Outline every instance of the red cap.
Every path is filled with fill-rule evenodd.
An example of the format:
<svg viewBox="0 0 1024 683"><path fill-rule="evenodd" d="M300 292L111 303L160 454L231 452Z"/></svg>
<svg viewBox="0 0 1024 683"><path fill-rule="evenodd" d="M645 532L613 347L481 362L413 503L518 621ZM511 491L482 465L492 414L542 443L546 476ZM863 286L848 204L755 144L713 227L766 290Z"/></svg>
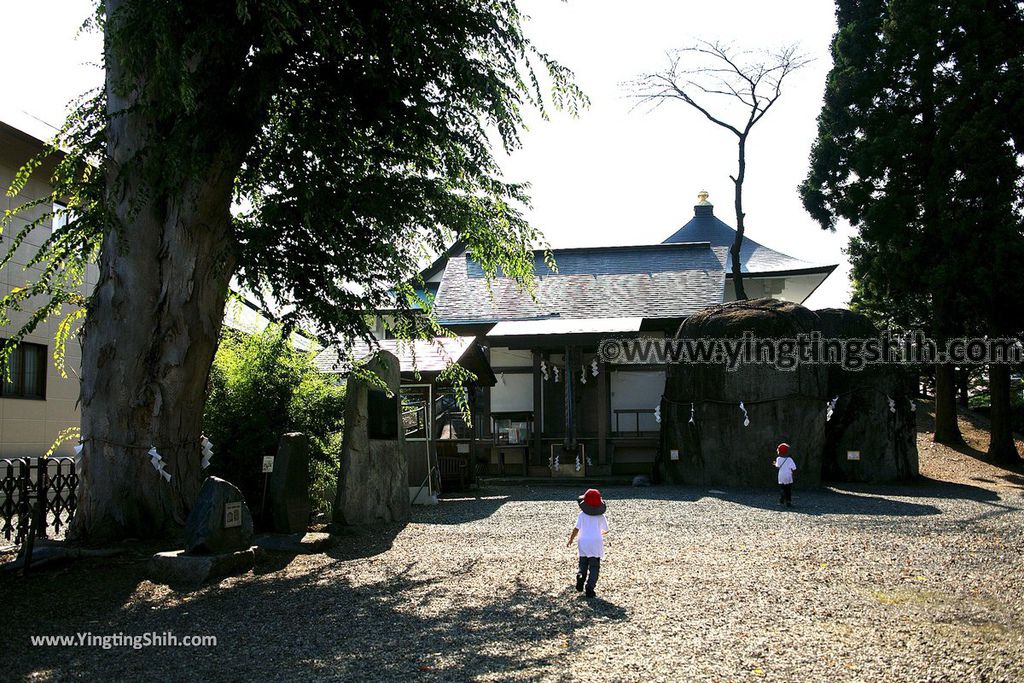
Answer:
<svg viewBox="0 0 1024 683"><path fill-rule="evenodd" d="M583 500L586 505L593 507L599 507L602 503L602 498L600 492L596 489L588 489L583 496Z"/></svg>
<svg viewBox="0 0 1024 683"><path fill-rule="evenodd" d="M790 447L787 443L780 443L777 447L778 454L783 455L787 455Z"/></svg>

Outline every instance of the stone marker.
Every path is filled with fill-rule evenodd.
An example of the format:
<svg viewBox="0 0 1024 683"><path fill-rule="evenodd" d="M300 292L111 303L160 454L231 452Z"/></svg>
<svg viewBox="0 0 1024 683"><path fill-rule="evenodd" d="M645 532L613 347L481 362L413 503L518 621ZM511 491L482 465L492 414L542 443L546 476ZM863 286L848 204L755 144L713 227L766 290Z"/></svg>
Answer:
<svg viewBox="0 0 1024 683"><path fill-rule="evenodd" d="M249 510L239 489L229 482L211 475L204 482L192 510L187 519L185 529L185 553L189 555L210 555L243 551L252 547L254 535L252 518ZM236 527L225 528L225 507L226 503L241 503L241 524Z"/></svg>
<svg viewBox="0 0 1024 683"><path fill-rule="evenodd" d="M301 433L289 433L282 436L269 484L272 520L274 532L290 534L305 532L308 526L311 510L309 491L309 461L307 437Z"/></svg>
<svg viewBox="0 0 1024 683"><path fill-rule="evenodd" d="M404 452L399 400L386 399L381 391L352 376L348 383L345 411L345 426L332 528L339 526L376 524L408 521L410 512L408 461ZM386 351L380 351L365 366L376 374L396 397L399 391L400 369L397 357ZM389 412L373 415L373 410ZM370 393L379 394L372 401Z"/></svg>

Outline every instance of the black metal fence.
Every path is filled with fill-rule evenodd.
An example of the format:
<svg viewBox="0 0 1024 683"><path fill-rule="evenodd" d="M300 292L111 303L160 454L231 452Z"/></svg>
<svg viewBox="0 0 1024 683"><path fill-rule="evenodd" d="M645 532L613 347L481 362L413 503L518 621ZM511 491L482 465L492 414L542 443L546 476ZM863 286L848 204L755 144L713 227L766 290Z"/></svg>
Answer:
<svg viewBox="0 0 1024 683"><path fill-rule="evenodd" d="M0 459L0 535L9 542L20 544L27 539L31 529L36 537L60 536L66 528L77 506L76 492L78 481L74 458L67 457Z"/></svg>

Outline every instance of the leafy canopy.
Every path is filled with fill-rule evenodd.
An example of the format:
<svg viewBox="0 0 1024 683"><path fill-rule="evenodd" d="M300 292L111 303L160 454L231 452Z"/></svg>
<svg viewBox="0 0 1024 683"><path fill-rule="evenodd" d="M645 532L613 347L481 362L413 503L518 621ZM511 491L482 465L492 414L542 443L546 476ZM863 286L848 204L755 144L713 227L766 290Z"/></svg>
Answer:
<svg viewBox="0 0 1024 683"><path fill-rule="evenodd" d="M1019 263L1024 252L1021 221L1024 181L1019 152L1024 142L1020 113L1024 110L1024 62L1019 47L1024 39L1024 12L1017 2L926 2L922 0L838 0L838 29L832 47L834 65L829 75L808 177L799 188L805 207L824 228L833 228L838 218L847 219L859 229L849 248L855 285L854 304L884 322L906 326L930 324L939 335L969 328L985 330L1013 326L1014 282L1021 285Z"/></svg>
<svg viewBox="0 0 1024 683"><path fill-rule="evenodd" d="M572 73L534 47L522 31L526 20L512 0L361 0L339 3L322 0L106 0L89 23L104 32L107 87L81 98L49 151L59 157L51 196L4 216L36 210L41 216L17 229L2 267L33 228L50 219L49 203L59 198L66 206L67 227L54 233L33 258L46 269L34 283L5 297L0 305L0 324L9 323L8 311L31 305L38 309L22 335L66 305L82 306L80 287L86 264L96 259L106 233L123 230L111 207L125 196L137 209L222 173L234 177L232 229L220 260L240 284L285 312L283 322L312 324L325 340L368 338L365 311L396 309L396 332L408 336L430 332L413 322L414 276L427 254L441 252L456 236L465 242L488 273L501 271L528 284L532 269L532 249L542 236L523 219L527 186L503 179L492 151L492 143L517 148L527 107L546 113L545 100L573 112L587 100L572 82ZM145 126L143 146L107 148L107 132L119 122ZM15 193L42 160L25 167L11 189Z"/></svg>

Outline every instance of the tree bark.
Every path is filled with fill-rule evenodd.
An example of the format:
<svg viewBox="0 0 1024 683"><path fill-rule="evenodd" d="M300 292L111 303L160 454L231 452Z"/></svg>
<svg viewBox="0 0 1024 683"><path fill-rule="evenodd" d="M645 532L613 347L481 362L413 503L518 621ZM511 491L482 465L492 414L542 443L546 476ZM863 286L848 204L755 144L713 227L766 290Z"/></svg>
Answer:
<svg viewBox="0 0 1024 683"><path fill-rule="evenodd" d="M736 220L736 236L731 249L731 257L732 273L735 291L735 299L740 300L747 299L744 286L740 255L742 245L744 237L744 221L745 215L742 204L742 192L746 166L745 155L746 135L740 135L738 145L738 175L733 179L734 185L734 201Z"/></svg>
<svg viewBox="0 0 1024 683"><path fill-rule="evenodd" d="M229 281L233 268L230 207L234 170L222 154L213 156L209 167L170 192L155 193L138 172L127 179L115 177L140 149L144 149L159 132L143 115L132 112L109 118L106 148L112 162L107 177L108 203L118 225L108 230L101 248L98 283L92 297L82 335L81 428L83 447L77 508L68 539L83 543L97 543L128 537L157 537L184 523L202 482L200 441L206 385L221 326ZM107 56L107 112L124 112L132 102L113 87L119 73L117 60ZM171 478L169 482L154 468L146 451L155 445ZM113 12L117 1L108 1L108 12Z"/></svg>
<svg viewBox="0 0 1024 683"><path fill-rule="evenodd" d="M970 370L966 367L961 367L957 369L957 381L958 403L961 409L969 409L969 384Z"/></svg>
<svg viewBox="0 0 1024 683"><path fill-rule="evenodd" d="M1020 462L1020 456L1014 440L1012 424L1012 415L1010 369L1010 365L993 363L989 365L989 390L991 401L990 443L988 451L988 455L991 460L999 463L1012 464Z"/></svg>
<svg viewBox="0 0 1024 683"><path fill-rule="evenodd" d="M952 364L936 364L935 401L935 425L934 442L949 445L960 445L964 443L957 420L955 368Z"/></svg>

